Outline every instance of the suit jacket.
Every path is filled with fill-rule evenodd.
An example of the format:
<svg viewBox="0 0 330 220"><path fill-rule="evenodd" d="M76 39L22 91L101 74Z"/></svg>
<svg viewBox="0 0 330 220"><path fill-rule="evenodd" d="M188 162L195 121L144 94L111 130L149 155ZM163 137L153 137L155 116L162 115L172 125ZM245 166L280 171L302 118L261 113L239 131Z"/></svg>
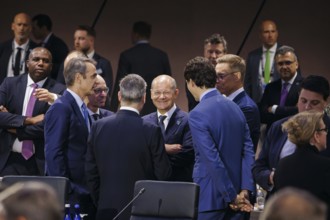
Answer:
<svg viewBox="0 0 330 220"><path fill-rule="evenodd" d="M88 129L81 111L74 98L68 91L65 91L62 97L56 100L54 104L50 107L45 116L45 154L47 165L47 169L46 171L49 176L63 176L70 179L72 191L71 198L77 198L81 195L87 195L90 193L87 189L85 178L84 167L85 154L87 149Z"/></svg>
<svg viewBox="0 0 330 220"><path fill-rule="evenodd" d="M295 153L284 158L279 162L278 167L275 173L274 177L275 187L277 191L285 187L296 187L307 191L326 203L329 208L330 206L330 159L319 155L319 152L315 146L305 146L303 147L298 147Z"/></svg>
<svg viewBox="0 0 330 220"><path fill-rule="evenodd" d="M248 55L246 65L246 70L244 86L245 90L252 99L257 103L260 101L263 93L263 89L259 79L260 78L259 73L260 61L261 63L263 51L261 47L251 51ZM280 78L280 76L274 64L273 66L273 77L274 81ZM280 46L276 47L279 48Z"/></svg>
<svg viewBox="0 0 330 220"><path fill-rule="evenodd" d="M157 76L162 74L166 74L171 75L171 71L168 57L166 53L158 49L153 47L147 43L140 43L129 49L121 53L119 60L117 74L113 92L112 95L110 109L115 112L117 111L119 104L118 99L119 83L122 78L128 74L133 73L137 74L144 78L147 84L147 92L146 102L142 111L141 110L141 115L145 115L157 111L153 104L151 100L150 93L150 86L153 79Z"/></svg>
<svg viewBox="0 0 330 220"><path fill-rule="evenodd" d="M170 164L166 154L160 128L143 120L137 113L127 110L119 110L115 115L98 120L93 124L88 142L88 152L86 158L86 169L87 181L92 193L93 198L98 207L96 219L112 219L133 197L135 180L151 179L165 180L170 176L171 172ZM130 209L128 209L120 216L124 219L129 219Z"/></svg>
<svg viewBox="0 0 330 220"><path fill-rule="evenodd" d="M13 39L12 39L0 44L0 85L3 81L7 76L7 75L9 60L12 54L13 50ZM31 40L30 39L25 59L25 61L28 60L29 54L31 50L37 46L36 43ZM25 67L25 70L27 70L27 67Z"/></svg>
<svg viewBox="0 0 330 220"><path fill-rule="evenodd" d="M100 108L99 110L100 112L100 118L108 117L109 116L113 115L114 113L108 110Z"/></svg>
<svg viewBox="0 0 330 220"><path fill-rule="evenodd" d="M172 155L168 155L171 163L172 169L172 174L169 180L174 181L185 181L192 182L192 173L194 162L194 155L193 144L188 122L188 114L178 108L176 108L170 119L167 127L163 136L165 144L178 144L182 145L182 152ZM159 121L157 116L157 112L154 112L143 117L143 119L154 124L158 126Z"/></svg>
<svg viewBox="0 0 330 220"><path fill-rule="evenodd" d="M242 189L253 191L255 187L254 184L251 171L254 159L253 146L245 118L241 110L236 104L222 96L217 90L213 90L205 95L198 105L189 113L189 123L193 139L195 154L195 163L193 173L193 178L196 183L200 185L199 212L203 211L218 210L227 208L229 203L233 201Z"/></svg>
<svg viewBox="0 0 330 220"><path fill-rule="evenodd" d="M16 77L7 77L0 86L0 105L7 107L8 113L0 112L0 172L5 167L14 142L17 137L20 140L33 140L35 148L35 157L37 165L41 175L44 175L45 160L44 153L44 140L43 136L44 132L43 127L44 129L43 122L36 125L31 125L25 126L24 123L26 116L22 116L22 112L27 82L27 74L23 74ZM49 78L44 83L43 87L54 93L61 94L65 90L64 86ZM48 103L37 100L33 110L33 116L36 116L40 114L45 114L49 107ZM18 134L12 134L7 131L8 128L15 128Z"/></svg>
<svg viewBox="0 0 330 220"><path fill-rule="evenodd" d="M61 39L53 34L52 33L47 42L44 46L46 48L51 52L53 60L52 58L52 61L53 65L51 73L51 79L52 77L55 81L57 78L57 76L61 65L64 61L69 51L69 49L65 42Z"/></svg>
<svg viewBox="0 0 330 220"><path fill-rule="evenodd" d="M273 168L277 170L278 164L280 160L280 154L283 148L283 147L287 140L287 133L282 131L282 124L290 118L288 117L275 122L271 127L268 132L264 142L258 158L253 166L253 175L256 182L259 185L264 189L270 192L272 191L273 187L269 182L269 177L271 172ZM328 157L330 157L330 136L328 133L327 138L327 149L321 152L321 155ZM330 125L330 121L329 117L325 115L323 120L327 126Z"/></svg>
<svg viewBox="0 0 330 220"><path fill-rule="evenodd" d="M267 124L268 130L272 123L278 120L289 116L298 113L297 103L298 101L301 84L303 78L298 74L292 84L287 96L284 106L278 106L274 114L268 112L268 108L271 106L280 104L282 85L281 78L273 82L269 83L266 87L260 103L259 104L259 109L261 118L261 122Z"/></svg>
<svg viewBox="0 0 330 220"><path fill-rule="evenodd" d="M249 97L245 91L243 91L237 95L233 100L240 108L245 116L250 132L251 139L253 143L254 147L254 152L256 152L259 139L260 135L260 117L258 108L254 101Z"/></svg>

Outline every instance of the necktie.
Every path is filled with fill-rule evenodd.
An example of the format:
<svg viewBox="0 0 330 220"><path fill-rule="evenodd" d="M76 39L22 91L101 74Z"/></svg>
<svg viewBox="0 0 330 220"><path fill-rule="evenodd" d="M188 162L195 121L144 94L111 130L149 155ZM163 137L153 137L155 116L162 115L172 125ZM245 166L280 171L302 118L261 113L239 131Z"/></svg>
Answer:
<svg viewBox="0 0 330 220"><path fill-rule="evenodd" d="M266 59L264 69L264 81L267 85L269 83L270 79L270 53L268 49L266 52Z"/></svg>
<svg viewBox="0 0 330 220"><path fill-rule="evenodd" d="M88 131L90 131L90 127L89 116L87 108L85 104L83 103L81 107L82 109L83 115L85 122L86 125L88 129Z"/></svg>
<svg viewBox="0 0 330 220"><path fill-rule="evenodd" d="M280 106L284 106L285 104L286 98L288 94L287 86L290 84L286 82L282 84L281 96L280 101Z"/></svg>
<svg viewBox="0 0 330 220"><path fill-rule="evenodd" d="M33 141L31 140L24 140L22 144L22 155L27 161L33 154ZM33 88L32 92L30 96L26 111L26 116L32 116L33 111L36 100L36 98L33 94L38 86L37 84L33 84L32 86Z"/></svg>
<svg viewBox="0 0 330 220"><path fill-rule="evenodd" d="M15 57L14 72L14 76L15 76L19 75L21 66L21 52L22 48L18 47L17 48L17 52Z"/></svg>
<svg viewBox="0 0 330 220"><path fill-rule="evenodd" d="M165 115L160 115L159 118L159 125L163 134L164 136L165 134L165 129L164 120L165 120L167 116Z"/></svg>
<svg viewBox="0 0 330 220"><path fill-rule="evenodd" d="M94 120L95 121L96 121L100 118L99 115L100 114L93 114L92 116Z"/></svg>

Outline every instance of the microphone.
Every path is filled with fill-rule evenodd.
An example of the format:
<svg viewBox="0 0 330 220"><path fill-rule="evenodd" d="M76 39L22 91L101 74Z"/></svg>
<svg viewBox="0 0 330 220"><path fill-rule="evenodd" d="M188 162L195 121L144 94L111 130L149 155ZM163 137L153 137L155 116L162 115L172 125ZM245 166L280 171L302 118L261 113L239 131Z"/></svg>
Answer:
<svg viewBox="0 0 330 220"><path fill-rule="evenodd" d="M131 204L139 197L145 192L145 188L141 188L141 189L135 197L121 210L112 220L114 220L118 219L118 218Z"/></svg>

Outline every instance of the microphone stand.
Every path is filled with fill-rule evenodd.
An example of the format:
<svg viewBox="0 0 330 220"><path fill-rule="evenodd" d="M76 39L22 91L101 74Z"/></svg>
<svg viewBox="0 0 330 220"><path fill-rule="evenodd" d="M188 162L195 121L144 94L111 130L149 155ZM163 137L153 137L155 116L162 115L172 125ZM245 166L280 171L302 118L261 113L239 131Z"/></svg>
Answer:
<svg viewBox="0 0 330 220"><path fill-rule="evenodd" d="M118 218L131 204L141 195L145 192L145 188L142 188L136 196L122 209L112 220L114 220L118 219Z"/></svg>

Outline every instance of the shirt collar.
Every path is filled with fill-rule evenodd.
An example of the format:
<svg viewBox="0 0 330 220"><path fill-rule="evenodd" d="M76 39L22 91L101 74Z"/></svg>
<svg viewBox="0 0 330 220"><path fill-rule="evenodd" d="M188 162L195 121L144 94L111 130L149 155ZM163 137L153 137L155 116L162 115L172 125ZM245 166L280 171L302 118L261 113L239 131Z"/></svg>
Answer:
<svg viewBox="0 0 330 220"><path fill-rule="evenodd" d="M169 120L173 114L177 107L176 104L174 104L169 111L164 114L161 114L158 110L157 113L157 118L159 118L159 116L164 115L166 115L167 116L165 120Z"/></svg>
<svg viewBox="0 0 330 220"><path fill-rule="evenodd" d="M29 41L31 40L29 40L25 43L21 45L18 45L16 41L14 39L14 49L16 49L18 47L22 48L25 52L26 51L28 47Z"/></svg>
<svg viewBox="0 0 330 220"><path fill-rule="evenodd" d="M217 89L215 88L211 88L209 89L208 89L202 93L199 100L201 101L205 95Z"/></svg>
<svg viewBox="0 0 330 220"><path fill-rule="evenodd" d="M297 71L294 76L293 76L291 80L287 81L287 82L283 80L281 80L282 84L285 83L285 82L290 84L291 85L292 85L294 81L297 76Z"/></svg>
<svg viewBox="0 0 330 220"><path fill-rule="evenodd" d="M277 47L277 43L275 43L270 49L269 47L269 51L274 54L275 54ZM267 48L263 46L263 52L265 53L267 50Z"/></svg>
<svg viewBox="0 0 330 220"><path fill-rule="evenodd" d="M244 88L242 87L232 93L227 97L228 99L232 100L239 94L243 91L244 91Z"/></svg>
<svg viewBox="0 0 330 220"><path fill-rule="evenodd" d="M74 98L76 102L79 107L80 109L83 103L84 103L82 99L73 91L68 88L67 89L67 90Z"/></svg>
<svg viewBox="0 0 330 220"><path fill-rule="evenodd" d="M52 33L53 32L49 33L45 39L44 39L42 43L46 44L47 43L49 39L52 34Z"/></svg>
<svg viewBox="0 0 330 220"><path fill-rule="evenodd" d="M47 78L44 79L38 82L34 82L30 76L31 75L27 74L28 75L27 80L27 86L31 86L33 84L37 84L38 86L38 88L42 88L44 84L47 79Z"/></svg>
<svg viewBox="0 0 330 220"><path fill-rule="evenodd" d="M127 110L135 112L138 114L140 114L138 110L132 107L124 106L120 107L120 110Z"/></svg>
<svg viewBox="0 0 330 220"><path fill-rule="evenodd" d="M95 55L95 50L94 50L89 53L87 55L88 58L93 59L94 53Z"/></svg>

